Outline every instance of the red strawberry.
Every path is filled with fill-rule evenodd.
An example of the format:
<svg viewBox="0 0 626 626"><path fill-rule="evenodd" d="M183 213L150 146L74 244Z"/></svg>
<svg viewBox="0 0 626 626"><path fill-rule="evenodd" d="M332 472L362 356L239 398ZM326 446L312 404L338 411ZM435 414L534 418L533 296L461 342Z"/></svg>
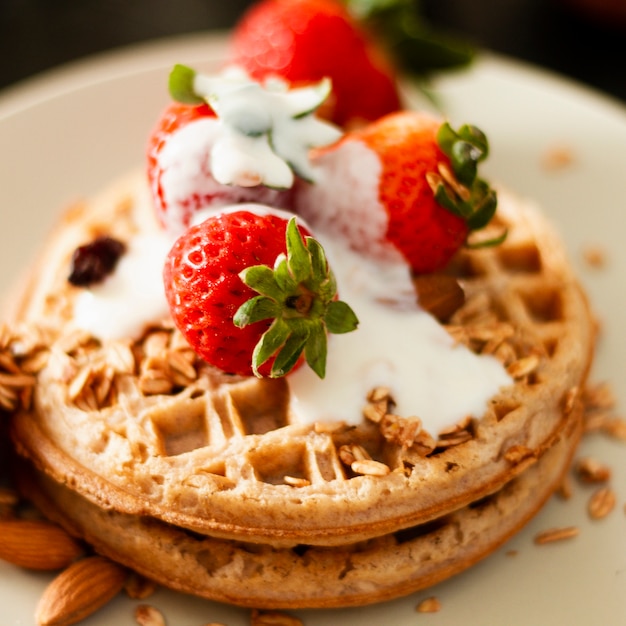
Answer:
<svg viewBox="0 0 626 626"><path fill-rule="evenodd" d="M282 77L293 84L312 82L328 77L332 80L334 100L329 117L337 124L345 126L364 121L370 121L400 108L400 101L393 70L382 52L351 17L345 7L336 0L262 0L250 8L237 25L233 33L230 61L241 66L257 79L274 74Z"/></svg>
<svg viewBox="0 0 626 626"><path fill-rule="evenodd" d="M471 126L464 126L456 133L448 124L429 116L415 112L406 111L387 116L376 122L346 135L332 147L317 151L313 161L318 167L317 184L308 185L298 191L295 201L298 211L315 227L342 232L354 248L368 254L383 256L400 252L416 274L429 273L442 269L465 242L469 231L484 227L495 213L496 196L486 183L477 177L477 164L487 156L488 144L483 132ZM334 188L331 196L323 186L333 186L328 177L335 177L345 188Z"/></svg>
<svg viewBox="0 0 626 626"><path fill-rule="evenodd" d="M207 104L192 105L175 102L166 108L149 138L147 153L147 174L155 209L161 223L175 232L183 231L196 211L210 206L217 207L245 202L256 202L278 206L287 206L290 200L287 192L268 188L264 186L240 187L221 184L214 179L210 169L209 156L217 120L214 113ZM196 137L182 140L181 131L193 124Z"/></svg>
<svg viewBox="0 0 626 626"><path fill-rule="evenodd" d="M243 208L218 212L182 235L170 251L164 267L164 285L173 320L197 354L209 363L230 374L282 376L301 363L303 354L308 364L323 378L325 370L327 332L346 332L355 328L357 321L350 307L336 299L336 285L320 245L296 221L292 214L278 210L253 211Z"/></svg>

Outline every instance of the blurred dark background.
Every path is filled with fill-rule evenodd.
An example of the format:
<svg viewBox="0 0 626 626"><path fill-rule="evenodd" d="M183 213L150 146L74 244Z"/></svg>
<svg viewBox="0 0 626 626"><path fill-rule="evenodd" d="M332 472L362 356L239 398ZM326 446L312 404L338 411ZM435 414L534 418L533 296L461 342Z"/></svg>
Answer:
<svg viewBox="0 0 626 626"><path fill-rule="evenodd" d="M420 0L420 11L424 19L434 28L466 39L478 46L539 65L598 89L626 102L626 0ZM53 67L89 55L143 41L191 32L229 28L251 0L0 0L0 89Z"/></svg>

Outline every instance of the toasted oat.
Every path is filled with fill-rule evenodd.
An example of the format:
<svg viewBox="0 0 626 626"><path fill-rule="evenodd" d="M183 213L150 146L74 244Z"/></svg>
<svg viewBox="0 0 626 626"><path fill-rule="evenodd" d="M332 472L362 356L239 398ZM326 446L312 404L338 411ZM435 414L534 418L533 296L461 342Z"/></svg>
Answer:
<svg viewBox="0 0 626 626"><path fill-rule="evenodd" d="M141 604L136 607L135 612L135 619L139 626L165 626L166 624L164 617L160 611L151 605Z"/></svg>
<svg viewBox="0 0 626 626"><path fill-rule="evenodd" d="M605 267L607 260L606 253L606 249L598 246L586 246L583 250L583 258L587 265L593 268L598 269Z"/></svg>
<svg viewBox="0 0 626 626"><path fill-rule="evenodd" d="M454 434L448 435L441 437L437 440L436 447L443 450L449 448L459 445L471 440L474 436L468 431L460 431Z"/></svg>
<svg viewBox="0 0 626 626"><path fill-rule="evenodd" d="M287 475L283 477L284 482L289 485L295 487L303 487L308 486L312 483L308 479L299 477L289 476Z"/></svg>
<svg viewBox="0 0 626 626"><path fill-rule="evenodd" d="M551 543L576 537L580 531L578 527L573 526L567 527L554 528L543 531L536 534L534 540L535 544L540 545Z"/></svg>
<svg viewBox="0 0 626 626"><path fill-rule="evenodd" d="M433 613L441 611L441 604L438 598L431 596L421 601L416 607L416 611L420 613Z"/></svg>
<svg viewBox="0 0 626 626"><path fill-rule="evenodd" d="M609 467L590 457L586 457L579 460L575 465L575 469L577 477L581 482L589 484L607 482L611 477L611 470Z"/></svg>
<svg viewBox="0 0 626 626"><path fill-rule="evenodd" d="M265 611L253 610L251 614L250 626L303 626L303 622L299 619L286 613L275 611Z"/></svg>
<svg viewBox="0 0 626 626"><path fill-rule="evenodd" d="M381 420L380 425L380 429L381 433L386 440L401 446L404 450L410 448L419 441L419 437L422 432L422 423L420 419L416 417L410 418L403 418L399 416L390 414L385 414Z"/></svg>
<svg viewBox="0 0 626 626"><path fill-rule="evenodd" d="M565 415L569 415L575 408L580 396L580 389L577 385L568 390L564 397L563 402L563 409Z"/></svg>
<svg viewBox="0 0 626 626"><path fill-rule="evenodd" d="M115 341L108 344L105 348L105 359L112 368L115 373L126 374L134 374L136 365L135 358L131 347L127 342Z"/></svg>
<svg viewBox="0 0 626 626"><path fill-rule="evenodd" d="M161 370L157 369L149 369L141 374L139 381L139 387L142 393L146 395L154 395L167 394L171 392L173 388L172 380Z"/></svg>
<svg viewBox="0 0 626 626"><path fill-rule="evenodd" d="M386 476L391 472L390 468L386 464L370 459L366 459L364 460L355 460L350 466L355 473L363 475L376 476Z"/></svg>
<svg viewBox="0 0 626 626"><path fill-rule="evenodd" d="M375 423L379 423L385 415L391 411L395 403L388 388L380 386L371 390L367 397L367 403L363 410L363 414L365 418Z"/></svg>
<svg viewBox="0 0 626 626"><path fill-rule="evenodd" d="M357 444L346 444L341 446L340 447L338 452L340 460L346 465L350 466L357 461L371 460L371 457L365 448Z"/></svg>
<svg viewBox="0 0 626 626"><path fill-rule="evenodd" d="M36 355L48 353L42 349L38 339L39 335L35 333L36 338L32 339L27 328L18 333L5 324L1 324L0 329L0 409L12 412L20 408L28 409L31 403L33 390L36 380L35 375L43 365L47 358L40 358L40 364L36 367L31 360ZM24 363L27 359L29 363L29 368L25 370Z"/></svg>
<svg viewBox="0 0 626 626"><path fill-rule="evenodd" d="M544 169L548 171L557 171L571 166L575 161L575 154L571 147L565 146L553 146L545 152L541 160L541 164Z"/></svg>
<svg viewBox="0 0 626 626"><path fill-rule="evenodd" d="M526 357L524 357L514 362L507 367L507 371L512 378L517 379L523 378L534 372L538 367L540 363L539 355L533 354Z"/></svg>
<svg viewBox="0 0 626 626"><path fill-rule="evenodd" d="M437 443L437 448L444 449L459 445L472 439L473 437L471 430L472 420L470 416L467 416L455 424L440 431Z"/></svg>
<svg viewBox="0 0 626 626"><path fill-rule="evenodd" d="M573 494L573 489L572 482L569 476L567 475L563 477L563 478L556 492L558 496L565 500L569 500Z"/></svg>
<svg viewBox="0 0 626 626"><path fill-rule="evenodd" d="M124 589L129 598L137 600L143 600L151 596L155 592L158 587L158 584L151 580L132 571L125 584Z"/></svg>
<svg viewBox="0 0 626 626"><path fill-rule="evenodd" d="M623 418L612 416L614 417L608 418L604 421L602 429L604 433L614 438L622 441L626 441L626 420L622 419Z"/></svg>
<svg viewBox="0 0 626 626"><path fill-rule="evenodd" d="M606 383L601 383L593 386L586 387L582 397L585 409L584 416L584 428L585 432L601 432L615 438L626 441L626 420L615 415L614 411L616 404L616 400L612 388Z"/></svg>
<svg viewBox="0 0 626 626"><path fill-rule="evenodd" d="M504 458L511 463L518 464L535 456L535 452L531 449L525 446L521 445L514 445L507 449L504 454Z"/></svg>
<svg viewBox="0 0 626 626"><path fill-rule="evenodd" d="M593 519L602 519L612 512L616 503L616 496L614 491L606 486L597 490L590 498L588 504L588 510L589 516Z"/></svg>

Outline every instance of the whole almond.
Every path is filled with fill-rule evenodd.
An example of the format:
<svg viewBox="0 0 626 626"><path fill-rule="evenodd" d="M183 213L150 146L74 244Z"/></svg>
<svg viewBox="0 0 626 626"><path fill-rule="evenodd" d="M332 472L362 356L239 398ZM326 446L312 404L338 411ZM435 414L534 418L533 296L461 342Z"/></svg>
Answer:
<svg viewBox="0 0 626 626"><path fill-rule="evenodd" d="M452 276L437 274L428 274L414 277L413 281L418 297L418 303L421 308L435 317L441 322L445 322L464 304L465 296L463 289L456 279Z"/></svg>
<svg viewBox="0 0 626 626"><path fill-rule="evenodd" d="M11 519L0 521L0 558L20 567L36 570L55 570L65 568L78 558L83 555L83 550L79 543L75 540L61 528L50 522L42 520Z"/></svg>
<svg viewBox="0 0 626 626"><path fill-rule="evenodd" d="M92 556L76 562L58 575L45 590L37 606L35 614L36 621L39 626L69 626L78 622L90 615L110 601L123 588L128 574L127 570L120 565L104 557Z"/></svg>

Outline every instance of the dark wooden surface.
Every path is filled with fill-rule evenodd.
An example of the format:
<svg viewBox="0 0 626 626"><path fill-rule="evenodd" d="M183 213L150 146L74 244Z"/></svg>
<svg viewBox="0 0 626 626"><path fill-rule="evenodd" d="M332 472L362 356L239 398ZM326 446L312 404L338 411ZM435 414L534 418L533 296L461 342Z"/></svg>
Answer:
<svg viewBox="0 0 626 626"><path fill-rule="evenodd" d="M250 1L246 0L0 0L0 89L64 63L110 49L167 36L230 27ZM523 60L557 72L626 101L626 20L596 20L571 8L567 0L421 0L421 13L435 27L465 37L479 46Z"/></svg>

